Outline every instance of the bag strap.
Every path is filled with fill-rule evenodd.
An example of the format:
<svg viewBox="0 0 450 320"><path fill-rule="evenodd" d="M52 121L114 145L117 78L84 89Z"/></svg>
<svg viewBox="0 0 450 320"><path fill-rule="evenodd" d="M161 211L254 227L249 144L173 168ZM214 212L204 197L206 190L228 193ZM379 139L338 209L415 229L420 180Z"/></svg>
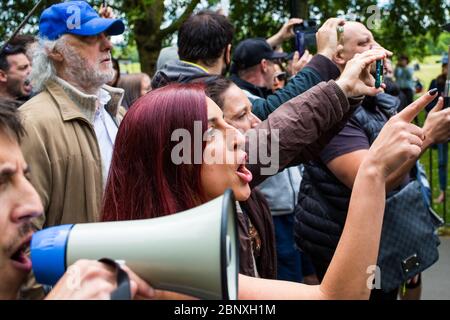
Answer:
<svg viewBox="0 0 450 320"><path fill-rule="evenodd" d="M116 270L117 280L116 278L117 283L117 287L111 294L111 300L131 300L131 291L130 280L128 275L121 267L117 262L107 258L103 258L98 260L98 261L106 264L112 267Z"/></svg>

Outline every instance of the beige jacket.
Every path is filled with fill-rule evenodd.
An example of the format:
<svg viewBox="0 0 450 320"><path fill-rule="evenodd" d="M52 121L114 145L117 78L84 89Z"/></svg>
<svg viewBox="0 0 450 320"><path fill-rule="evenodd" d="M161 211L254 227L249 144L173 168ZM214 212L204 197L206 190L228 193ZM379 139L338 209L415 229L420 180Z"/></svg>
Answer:
<svg viewBox="0 0 450 320"><path fill-rule="evenodd" d="M60 81L55 80L47 83L44 90L23 105L20 110L24 126L27 133L22 142L22 151L31 170L31 181L41 198L45 212L45 218L38 222L39 227L45 227L64 224L95 222L100 220L100 211L103 189L101 156L93 125L93 120L96 103L96 96L84 94L72 87L67 87ZM124 90L105 86L103 88L109 92L111 99L106 108L118 125L124 110L119 110Z"/></svg>

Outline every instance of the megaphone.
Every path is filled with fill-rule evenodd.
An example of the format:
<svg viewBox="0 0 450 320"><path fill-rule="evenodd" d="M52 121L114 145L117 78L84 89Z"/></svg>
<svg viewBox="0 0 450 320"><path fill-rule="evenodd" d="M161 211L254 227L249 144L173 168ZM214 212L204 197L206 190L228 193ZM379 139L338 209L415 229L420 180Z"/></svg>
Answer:
<svg viewBox="0 0 450 320"><path fill-rule="evenodd" d="M66 268L80 259L90 259L97 260L105 257L114 260L122 260L132 270L154 288L186 294L203 299L214 299L233 300L237 299L238 283L238 242L235 199L231 190L227 190L223 195L200 206L183 212L163 217L141 220L64 225L45 229L34 234L31 243L31 257L34 274L38 283L50 285L54 285L64 273Z"/></svg>

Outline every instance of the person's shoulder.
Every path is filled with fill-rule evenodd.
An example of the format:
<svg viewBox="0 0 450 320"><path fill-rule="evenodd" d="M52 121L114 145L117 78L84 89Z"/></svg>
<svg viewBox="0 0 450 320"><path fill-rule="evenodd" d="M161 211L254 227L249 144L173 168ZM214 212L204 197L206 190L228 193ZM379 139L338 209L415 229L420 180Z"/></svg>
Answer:
<svg viewBox="0 0 450 320"><path fill-rule="evenodd" d="M18 109L24 126L28 131L32 127L40 131L45 130L45 131L51 128L54 130L58 123L62 122L60 113L53 99L48 92L43 91L32 98L26 102Z"/></svg>
<svg viewBox="0 0 450 320"><path fill-rule="evenodd" d="M46 91L42 91L23 104L19 109L21 114L34 119L39 119L46 118L51 115L55 115L54 109L55 103L50 94Z"/></svg>

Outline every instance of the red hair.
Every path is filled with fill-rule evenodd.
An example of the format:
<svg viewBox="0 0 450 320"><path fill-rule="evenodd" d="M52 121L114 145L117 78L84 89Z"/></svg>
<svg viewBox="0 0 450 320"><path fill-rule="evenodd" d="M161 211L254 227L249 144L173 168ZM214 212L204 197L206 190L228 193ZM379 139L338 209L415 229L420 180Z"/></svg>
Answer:
<svg viewBox="0 0 450 320"><path fill-rule="evenodd" d="M194 164L194 121L202 121L202 135L208 128L207 113L207 104L203 86L198 84L180 84L176 83L150 92L136 101L126 114L121 124L116 138L114 150L103 202L103 221L129 220L151 218L167 215L192 208L204 202L203 190L201 184L201 164ZM191 133L191 164L174 164L171 158L172 149L179 141L171 141L172 132L180 127ZM206 145L202 140L202 152Z"/></svg>

